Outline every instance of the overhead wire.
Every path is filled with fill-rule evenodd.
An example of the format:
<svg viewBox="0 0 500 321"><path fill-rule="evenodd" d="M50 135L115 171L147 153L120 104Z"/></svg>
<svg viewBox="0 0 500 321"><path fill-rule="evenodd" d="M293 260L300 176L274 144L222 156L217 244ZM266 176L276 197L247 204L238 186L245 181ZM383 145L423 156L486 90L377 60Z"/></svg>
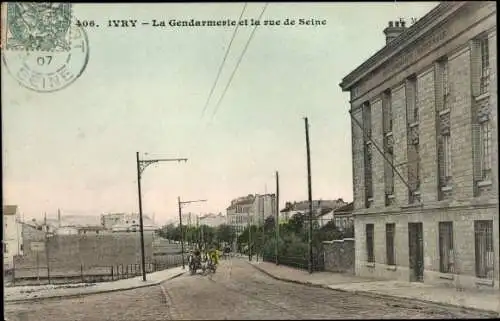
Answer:
<svg viewBox="0 0 500 321"><path fill-rule="evenodd" d="M211 88L210 92L203 109L200 118L204 118L203 117L208 106L214 91L219 79L229 53L233 42L237 33L241 19L242 18L247 6L246 2L243 7L237 23L235 28L234 29L231 39L227 48L225 54L221 63L218 70L217 75L213 84Z"/></svg>
<svg viewBox="0 0 500 321"><path fill-rule="evenodd" d="M253 29L251 34L245 45L244 49L238 60L236 65L222 94L219 100L216 105L210 121L212 121L214 118L217 112L226 93L229 88L242 60L245 54L254 35L258 25L256 24ZM258 21L260 21L268 5L268 3L266 3L261 12L259 16Z"/></svg>
<svg viewBox="0 0 500 321"><path fill-rule="evenodd" d="M215 115L217 112L225 95L228 90L236 72L245 54L254 35L258 25L256 24L253 29L251 34L247 41L243 50L232 73L226 86L224 89L222 94L217 103L210 119L205 125L204 129L201 131L205 131L209 127L213 120ZM266 10L268 3L266 3L261 12L258 19L260 21L262 17ZM201 132L198 140L191 149L193 149L196 147L203 136Z"/></svg>

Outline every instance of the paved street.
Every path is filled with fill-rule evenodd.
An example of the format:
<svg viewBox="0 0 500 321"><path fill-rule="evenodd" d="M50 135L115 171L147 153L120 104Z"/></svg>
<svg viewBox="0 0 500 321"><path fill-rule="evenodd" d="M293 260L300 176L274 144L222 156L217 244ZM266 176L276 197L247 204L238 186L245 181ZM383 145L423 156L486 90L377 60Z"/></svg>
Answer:
<svg viewBox="0 0 500 321"><path fill-rule="evenodd" d="M485 313L469 312L458 309L398 300L379 299L277 281L257 271L241 259L234 259L223 262L216 274L211 276L193 275L185 275L162 284L163 290L160 286L103 294L92 295L74 299L52 300L28 304L5 305L7 320L89 320L114 320L118 321L133 320L204 319L321 319L350 318L354 319L369 318L475 318L492 316Z"/></svg>

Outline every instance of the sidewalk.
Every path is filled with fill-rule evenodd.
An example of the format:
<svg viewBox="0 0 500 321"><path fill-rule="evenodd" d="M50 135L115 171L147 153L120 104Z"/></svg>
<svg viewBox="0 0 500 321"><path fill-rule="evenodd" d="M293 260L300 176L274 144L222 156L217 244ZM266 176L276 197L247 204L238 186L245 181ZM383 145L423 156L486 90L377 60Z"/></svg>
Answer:
<svg viewBox="0 0 500 321"><path fill-rule="evenodd" d="M167 280L172 279L185 273L181 266L147 274L147 278L145 282L142 280L142 276L110 282L72 284L52 285L32 286L4 287L4 303L15 303L52 298L72 297L92 294L118 291L134 289L144 287L157 285Z"/></svg>
<svg viewBox="0 0 500 321"><path fill-rule="evenodd" d="M457 289L440 287L422 283L372 279L369 279L345 274L329 272L316 272L310 275L308 272L284 266L277 266L273 263L265 262L247 262L251 265L262 272L276 279L284 281L304 284L341 291L371 295L381 297L395 297L439 304L493 312L500 314L500 291L487 291L471 290L461 291Z"/></svg>

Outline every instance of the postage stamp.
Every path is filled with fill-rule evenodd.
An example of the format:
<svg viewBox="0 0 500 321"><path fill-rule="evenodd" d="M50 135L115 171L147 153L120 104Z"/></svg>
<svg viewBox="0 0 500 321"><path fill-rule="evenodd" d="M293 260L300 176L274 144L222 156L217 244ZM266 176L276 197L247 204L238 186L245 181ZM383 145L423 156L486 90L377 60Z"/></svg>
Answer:
<svg viewBox="0 0 500 321"><path fill-rule="evenodd" d="M39 92L52 92L65 88L79 78L86 66L89 58L88 38L84 29L73 25L72 8L70 3L48 3L44 2L34 3L9 2L2 5L2 60L7 70L20 84L29 89Z"/></svg>

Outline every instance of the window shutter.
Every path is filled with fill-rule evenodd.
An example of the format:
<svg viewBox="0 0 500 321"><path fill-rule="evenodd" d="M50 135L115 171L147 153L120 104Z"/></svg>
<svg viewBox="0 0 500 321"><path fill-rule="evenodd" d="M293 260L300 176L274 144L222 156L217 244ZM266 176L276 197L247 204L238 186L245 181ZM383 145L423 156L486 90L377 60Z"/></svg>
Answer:
<svg viewBox="0 0 500 321"><path fill-rule="evenodd" d="M471 77L472 93L474 97L480 94L480 90L481 68L481 51L480 42L477 38L471 41L470 45L471 69Z"/></svg>
<svg viewBox="0 0 500 321"><path fill-rule="evenodd" d="M435 74L435 98L436 110L439 111L443 110L443 94L444 96L443 87L443 69L442 64L439 62L435 64L434 76Z"/></svg>
<svg viewBox="0 0 500 321"><path fill-rule="evenodd" d="M482 180L482 160L481 137L481 129L480 124L472 124L472 138L473 160L473 177L474 181L478 181Z"/></svg>
<svg viewBox="0 0 500 321"><path fill-rule="evenodd" d="M445 148L444 139L442 135L441 134L438 138L438 156L439 176L439 183L440 187L444 187L446 183L445 170L446 165L445 160Z"/></svg>

